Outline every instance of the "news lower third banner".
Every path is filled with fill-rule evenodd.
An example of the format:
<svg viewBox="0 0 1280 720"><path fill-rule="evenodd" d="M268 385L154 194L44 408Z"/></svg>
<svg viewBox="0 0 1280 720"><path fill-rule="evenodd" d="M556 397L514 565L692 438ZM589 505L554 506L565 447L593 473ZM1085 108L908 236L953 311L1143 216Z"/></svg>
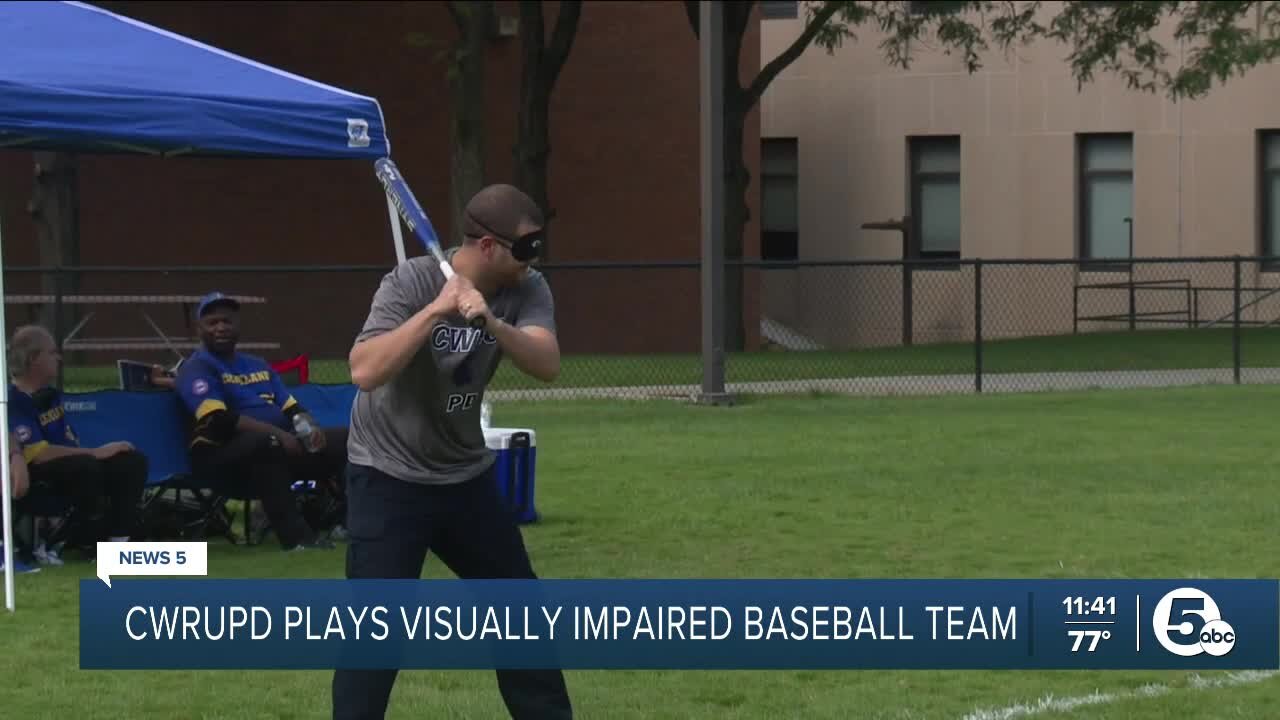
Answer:
<svg viewBox="0 0 1280 720"><path fill-rule="evenodd" d="M629 669L1280 669L1280 582L1273 580L496 580L259 580L118 578L111 585L88 579L80 584L80 650L83 669L483 669L508 668Z"/></svg>

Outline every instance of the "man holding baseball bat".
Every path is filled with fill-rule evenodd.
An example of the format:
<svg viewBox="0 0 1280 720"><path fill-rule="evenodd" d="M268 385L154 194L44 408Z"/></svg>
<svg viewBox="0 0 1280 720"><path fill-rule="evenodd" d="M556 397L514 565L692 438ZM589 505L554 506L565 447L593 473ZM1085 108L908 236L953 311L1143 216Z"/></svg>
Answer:
<svg viewBox="0 0 1280 720"><path fill-rule="evenodd" d="M360 390L353 405L348 444L348 578L419 578L429 549L456 575L465 579L532 579L536 577L513 513L504 507L497 492L492 453L486 447L479 416L484 390L504 355L523 372L549 383L559 374L560 354L555 332L553 296L544 277L528 265L540 252L543 217L535 202L511 185L492 185L479 192L465 207L464 242L447 257L456 275L447 280L439 261L429 255L409 259L384 276L349 358L352 378ZM559 670L498 670L496 680L512 718L571 718L572 710L563 675ZM398 670L336 670L332 687L334 720L383 718ZM475 318L484 318L483 327L473 327Z"/></svg>

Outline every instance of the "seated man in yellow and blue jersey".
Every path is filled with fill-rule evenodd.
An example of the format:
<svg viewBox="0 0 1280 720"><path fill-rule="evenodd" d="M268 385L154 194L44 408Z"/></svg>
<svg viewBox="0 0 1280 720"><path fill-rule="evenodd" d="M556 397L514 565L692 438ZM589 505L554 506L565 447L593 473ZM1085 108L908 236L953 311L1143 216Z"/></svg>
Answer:
<svg viewBox="0 0 1280 720"><path fill-rule="evenodd" d="M195 312L202 346L183 362L173 385L192 417L190 456L195 474L234 491L237 496L258 496L282 546L287 550L333 545L306 522L291 489L294 481L307 480L320 484L342 476L346 460L346 428L322 429L290 393L284 383L263 358L238 351L240 305L235 299L215 291L203 297ZM314 434L308 448L296 433L295 423L304 419Z"/></svg>
<svg viewBox="0 0 1280 720"><path fill-rule="evenodd" d="M55 387L61 356L53 336L41 326L29 325L18 328L8 344L8 364L11 374L7 415L8 428L18 442L28 464L30 484L24 506L41 498L64 500L70 507L67 528L67 545L93 556L98 540L127 541L139 530L139 507L148 473L148 459L128 442L113 442L94 448L82 447L66 415L61 391ZM56 547L40 547L37 540L36 552L41 563L61 564Z"/></svg>

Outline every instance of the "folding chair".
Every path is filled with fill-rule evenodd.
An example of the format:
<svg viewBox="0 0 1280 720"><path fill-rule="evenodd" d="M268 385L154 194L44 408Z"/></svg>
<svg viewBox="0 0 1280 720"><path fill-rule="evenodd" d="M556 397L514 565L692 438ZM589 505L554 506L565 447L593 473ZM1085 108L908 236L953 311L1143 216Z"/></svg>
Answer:
<svg viewBox="0 0 1280 720"><path fill-rule="evenodd" d="M101 390L87 393L68 393L64 402L70 422L84 446L91 447L122 440L130 442L148 458L149 473L140 510L144 527L169 526L174 523L156 520L156 513L177 513L182 516L175 529L182 537L191 538L207 535L213 527L230 528L230 517L224 502L207 488L193 481L187 450L187 416L175 392ZM191 500L184 499L184 493L190 493ZM172 492L172 500L165 499Z"/></svg>
<svg viewBox="0 0 1280 720"><path fill-rule="evenodd" d="M34 550L37 542L36 519L41 518L56 518L63 521L55 532L44 539L49 546L57 546L65 540L71 528L66 521L73 508L72 502L59 496L30 491L27 495L12 504L15 550L21 549L28 553ZM22 560L31 561L35 559L23 557Z"/></svg>
<svg viewBox="0 0 1280 720"><path fill-rule="evenodd" d="M206 485L195 480L194 476L186 474L173 477L155 488L146 499L143 509L143 523L146 528L163 528L165 537L175 536L184 540L196 540L222 536L235 545L239 542L233 531L233 515L226 506L227 500ZM165 497L172 492L171 500Z"/></svg>

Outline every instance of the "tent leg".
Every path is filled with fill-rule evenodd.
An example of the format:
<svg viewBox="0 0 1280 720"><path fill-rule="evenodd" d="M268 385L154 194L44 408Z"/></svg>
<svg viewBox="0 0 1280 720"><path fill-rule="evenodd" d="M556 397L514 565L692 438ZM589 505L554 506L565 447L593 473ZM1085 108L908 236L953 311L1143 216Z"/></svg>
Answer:
<svg viewBox="0 0 1280 720"><path fill-rule="evenodd" d="M391 198L389 195L386 199L391 227L393 236L398 264L406 262L406 254L399 215Z"/></svg>
<svg viewBox="0 0 1280 720"><path fill-rule="evenodd" d="M9 455L9 435L6 422L5 432L0 432L0 452L5 458L0 472L3 476L3 506L4 564L6 608L11 612L15 612L14 564L13 517ZM6 417L8 400L7 381L0 391L3 395L0 405ZM0 369L4 368L5 359L0 359ZM0 315L0 328L4 325Z"/></svg>
<svg viewBox="0 0 1280 720"><path fill-rule="evenodd" d="M0 455L4 455L0 466L0 492L3 518L5 594L6 608L11 612L15 611L13 516L11 485L9 436L8 419L9 388L7 361L7 353L0 352L0 417L4 422L3 431L0 431ZM8 337L5 313L3 273L3 263L0 261L0 332L4 332L4 338Z"/></svg>

